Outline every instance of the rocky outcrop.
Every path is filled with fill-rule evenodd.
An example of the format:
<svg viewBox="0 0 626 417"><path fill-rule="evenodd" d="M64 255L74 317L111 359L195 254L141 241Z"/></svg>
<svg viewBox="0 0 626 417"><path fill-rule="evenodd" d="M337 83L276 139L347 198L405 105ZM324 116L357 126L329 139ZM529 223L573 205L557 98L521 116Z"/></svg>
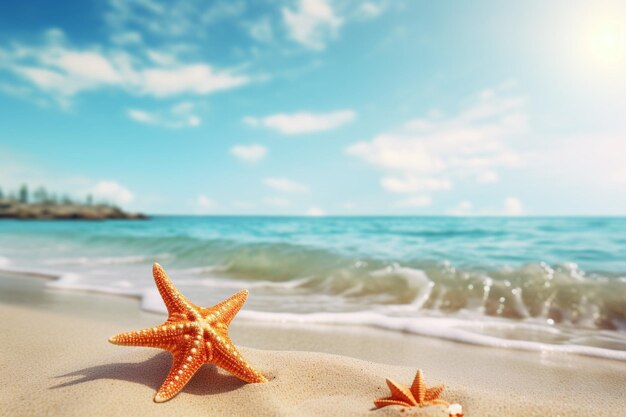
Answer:
<svg viewBox="0 0 626 417"><path fill-rule="evenodd" d="M85 205L73 203L68 204L58 203L37 203L33 204L23 203L11 200L0 200L0 219L12 218L13 219L62 219L91 220L124 219L132 220L147 219L146 215L138 213L128 213L117 207L106 205Z"/></svg>

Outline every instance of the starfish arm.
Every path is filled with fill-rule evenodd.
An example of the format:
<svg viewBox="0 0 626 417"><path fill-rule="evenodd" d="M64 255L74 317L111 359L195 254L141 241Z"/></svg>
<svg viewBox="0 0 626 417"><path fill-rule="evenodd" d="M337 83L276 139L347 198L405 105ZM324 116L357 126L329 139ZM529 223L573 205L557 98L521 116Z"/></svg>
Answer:
<svg viewBox="0 0 626 417"><path fill-rule="evenodd" d="M174 324L167 322L156 327L144 329L136 331L126 332L118 334L109 338L109 342L116 345L152 347L171 350L175 347L183 335L188 330L183 324Z"/></svg>
<svg viewBox="0 0 626 417"><path fill-rule="evenodd" d="M206 356L203 349L196 349L192 343L188 343L184 349L180 349L172 352L173 360L171 368L165 380L154 397L154 401L158 403L167 401L177 395L193 376L196 372L205 362Z"/></svg>
<svg viewBox="0 0 626 417"><path fill-rule="evenodd" d="M247 298L248 294L248 290L242 290L227 299L208 309L201 309L203 316L211 315L212 314L220 321L226 325L228 325L243 306Z"/></svg>
<svg viewBox="0 0 626 417"><path fill-rule="evenodd" d="M216 342L213 348L213 355L212 362L223 369L240 379L249 383L260 383L267 382L267 379L259 372L250 366L237 350L228 337L229 336L220 336L214 341Z"/></svg>
<svg viewBox="0 0 626 417"><path fill-rule="evenodd" d="M412 406L411 404L401 401L390 398L382 398L374 401L374 403L375 407L380 408L391 405L397 405L409 407Z"/></svg>
<svg viewBox="0 0 626 417"><path fill-rule="evenodd" d="M441 384L436 386L428 388L426 390L424 398L424 401L432 401L438 399L445 387L443 384Z"/></svg>
<svg viewBox="0 0 626 417"><path fill-rule="evenodd" d="M426 389L423 377L422 369L418 369L410 389L411 392L417 401L418 405L425 401L424 400L426 392Z"/></svg>
<svg viewBox="0 0 626 417"><path fill-rule="evenodd" d="M391 392L391 398L404 402L408 403L414 406L418 404L418 403L409 389L405 387L400 385L389 379L385 380Z"/></svg>
<svg viewBox="0 0 626 417"><path fill-rule="evenodd" d="M158 290L166 306L170 316L187 316L190 318L197 316L196 307L180 293L174 285L169 277L162 267L158 263L154 263L153 268L153 276Z"/></svg>

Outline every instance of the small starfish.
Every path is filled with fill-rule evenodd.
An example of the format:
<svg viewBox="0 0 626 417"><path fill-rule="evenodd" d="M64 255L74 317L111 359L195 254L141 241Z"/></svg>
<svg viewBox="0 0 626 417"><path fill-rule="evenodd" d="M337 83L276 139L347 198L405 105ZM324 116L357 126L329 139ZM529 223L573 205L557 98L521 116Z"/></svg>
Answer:
<svg viewBox="0 0 626 417"><path fill-rule="evenodd" d="M154 402L163 402L172 398L182 389L201 366L206 363L215 364L237 377L249 383L260 383L268 381L262 374L252 368L241 356L232 343L228 335L228 326L245 302L248 294L246 290L241 291L211 308L198 307L185 298L175 287L166 273L156 262L153 266L153 274L156 285L169 313L168 320L156 327L118 334L110 338L109 342L118 345L154 347L168 350L174 356L170 372L154 397Z"/></svg>
<svg viewBox="0 0 626 417"><path fill-rule="evenodd" d="M387 384L391 392L391 397L378 399L374 401L374 405L378 408L384 407L390 405L399 405L408 407L417 406L421 407L431 405L441 405L450 406L446 401L438 399L444 389L443 384L429 388L424 384L422 370L418 369L415 377L410 389L393 381L390 379L386 379Z"/></svg>

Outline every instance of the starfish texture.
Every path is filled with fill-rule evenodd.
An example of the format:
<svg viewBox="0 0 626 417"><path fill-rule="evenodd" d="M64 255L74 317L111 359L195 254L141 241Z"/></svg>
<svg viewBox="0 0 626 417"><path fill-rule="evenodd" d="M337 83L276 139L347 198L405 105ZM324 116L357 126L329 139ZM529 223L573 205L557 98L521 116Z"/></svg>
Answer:
<svg viewBox="0 0 626 417"><path fill-rule="evenodd" d="M418 369L412 385L408 388L389 379L386 380L392 396L375 400L374 405L378 408L384 407L390 405L399 405L409 407L419 406L420 407L431 405L442 405L449 406L448 402L438 399L444 389L444 385L439 385L429 388L424 383L422 370Z"/></svg>
<svg viewBox="0 0 626 417"><path fill-rule="evenodd" d="M153 267L153 274L156 285L169 313L169 317L164 323L152 328L118 334L110 338L110 342L117 345L154 347L169 351L173 357L172 365L169 373L154 397L154 402L163 402L172 398L182 389L201 366L206 363L215 364L244 381L251 383L267 382L266 378L247 363L238 352L228 336L228 326L245 302L248 294L246 290L241 291L211 308L205 308L194 305L179 292L161 266L156 262Z"/></svg>

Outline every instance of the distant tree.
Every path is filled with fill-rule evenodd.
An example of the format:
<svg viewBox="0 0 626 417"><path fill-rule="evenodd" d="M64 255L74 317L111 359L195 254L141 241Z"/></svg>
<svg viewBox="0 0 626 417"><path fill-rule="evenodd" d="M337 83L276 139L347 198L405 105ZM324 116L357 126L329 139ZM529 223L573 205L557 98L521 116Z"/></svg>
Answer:
<svg viewBox="0 0 626 417"><path fill-rule="evenodd" d="M28 203L29 197L28 188L26 184L25 184L21 186L19 192L19 200L20 202L25 204Z"/></svg>
<svg viewBox="0 0 626 417"><path fill-rule="evenodd" d="M46 203L48 199L48 195L47 191L44 187L40 186L33 193L33 198L34 202L39 203Z"/></svg>
<svg viewBox="0 0 626 417"><path fill-rule="evenodd" d="M4 197L4 195L1 186L0 188L0 199L3 199Z"/></svg>
<svg viewBox="0 0 626 417"><path fill-rule="evenodd" d="M88 194L86 198L86 204L90 206L93 205L93 198L92 194Z"/></svg>
<svg viewBox="0 0 626 417"><path fill-rule="evenodd" d="M56 193L51 193L48 198L48 203L54 204L58 204L58 197Z"/></svg>
<svg viewBox="0 0 626 417"><path fill-rule="evenodd" d="M61 199L62 204L73 204L73 202L70 196L66 194L64 194Z"/></svg>

